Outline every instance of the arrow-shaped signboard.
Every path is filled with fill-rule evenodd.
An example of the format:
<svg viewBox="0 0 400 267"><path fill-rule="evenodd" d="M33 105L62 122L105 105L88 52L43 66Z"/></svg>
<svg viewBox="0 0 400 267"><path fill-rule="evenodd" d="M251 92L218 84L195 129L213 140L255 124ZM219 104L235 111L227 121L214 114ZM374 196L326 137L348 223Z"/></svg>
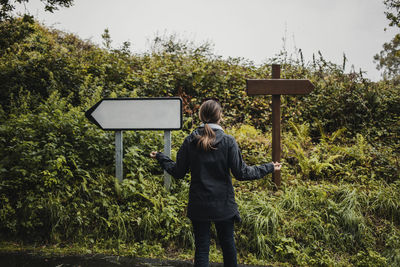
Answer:
<svg viewBox="0 0 400 267"><path fill-rule="evenodd" d="M104 130L174 130L181 129L182 125L182 102L181 98L107 98L100 101L88 110L85 114L88 119L100 127Z"/></svg>
<svg viewBox="0 0 400 267"><path fill-rule="evenodd" d="M115 131L116 165L116 176L121 182L123 177L123 149L122 134L123 130L164 130L164 153L170 156L171 150L171 130L177 130L182 128L182 102L181 98L175 97L169 98L107 98L100 101L88 110L85 115L89 120L97 125L104 130L111 130ZM165 173L164 183L168 190L171 183L171 178Z"/></svg>
<svg viewBox="0 0 400 267"><path fill-rule="evenodd" d="M246 81L247 85L247 89L248 95L298 95L309 94L313 90L314 86L309 80L304 80L298 79L300 80L280 79L268 79L262 80L250 79Z"/></svg>

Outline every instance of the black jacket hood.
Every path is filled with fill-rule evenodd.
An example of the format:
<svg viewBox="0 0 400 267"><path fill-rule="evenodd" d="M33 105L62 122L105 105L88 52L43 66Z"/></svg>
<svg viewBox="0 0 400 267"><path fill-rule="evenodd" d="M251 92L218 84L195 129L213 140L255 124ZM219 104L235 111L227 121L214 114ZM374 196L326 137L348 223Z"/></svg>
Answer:
<svg viewBox="0 0 400 267"><path fill-rule="evenodd" d="M216 124L210 124L211 129L212 128L216 135L216 138L212 145L216 145L222 141L224 136L224 132L221 126L220 126ZM204 127L205 126L201 125L192 132L189 137L190 138L190 142L196 142L197 144L198 136L202 135L204 131Z"/></svg>

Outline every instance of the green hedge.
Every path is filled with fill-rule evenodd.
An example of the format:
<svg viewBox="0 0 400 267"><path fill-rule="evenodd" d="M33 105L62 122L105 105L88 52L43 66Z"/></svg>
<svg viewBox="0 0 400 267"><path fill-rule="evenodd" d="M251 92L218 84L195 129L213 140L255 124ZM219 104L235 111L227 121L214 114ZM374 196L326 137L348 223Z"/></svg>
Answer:
<svg viewBox="0 0 400 267"><path fill-rule="evenodd" d="M215 96L222 102L224 110L223 128L237 139L247 163L256 164L271 161L271 97L247 97L245 90L245 78L265 78L270 76L270 63L281 63L283 78L309 78L316 87L309 96L282 96L282 169L283 187L275 192L270 177L254 182L233 181L243 222L237 226L236 237L241 261L256 264L316 265L320 266L343 265L369 266L388 265L397 266L400 262L400 205L399 162L400 102L399 87L388 81L372 82L364 78L362 73L344 73L342 68L326 61L321 57L308 64L281 55L260 66L239 58L225 59L214 54L208 44L198 45L172 38L155 38L152 49L142 54L132 53L127 43L120 49L104 49L70 34L47 28L26 17L2 22L0 28L0 235L3 240L59 244L79 243L83 246L110 249L131 247L133 253L160 256L173 252L180 257L190 257L194 245L190 222L184 217L190 176L182 181L174 181L171 192L166 192L163 186L163 174L156 162L148 157L149 151L162 149L163 132L157 131L128 131L124 133L124 181L120 184L114 177L114 133L100 130L84 117L84 112L103 97L140 97L181 96L184 104L184 128L173 132L173 158L185 136L198 124L197 112L201 99ZM221 261L213 243L212 259Z"/></svg>

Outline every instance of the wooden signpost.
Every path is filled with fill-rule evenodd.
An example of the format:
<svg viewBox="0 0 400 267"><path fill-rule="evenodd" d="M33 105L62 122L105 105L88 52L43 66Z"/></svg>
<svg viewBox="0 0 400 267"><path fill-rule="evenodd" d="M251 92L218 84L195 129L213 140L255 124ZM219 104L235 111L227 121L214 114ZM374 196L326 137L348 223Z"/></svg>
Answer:
<svg viewBox="0 0 400 267"><path fill-rule="evenodd" d="M308 80L300 80L280 79L280 65L274 64L272 66L272 79L252 79L246 80L247 95L272 95L272 160L275 162L280 162L281 156L281 124L280 120L281 116L280 111L281 95L298 95L309 94L314 89L314 85ZM277 187L281 185L281 178L280 171L273 173L273 181Z"/></svg>

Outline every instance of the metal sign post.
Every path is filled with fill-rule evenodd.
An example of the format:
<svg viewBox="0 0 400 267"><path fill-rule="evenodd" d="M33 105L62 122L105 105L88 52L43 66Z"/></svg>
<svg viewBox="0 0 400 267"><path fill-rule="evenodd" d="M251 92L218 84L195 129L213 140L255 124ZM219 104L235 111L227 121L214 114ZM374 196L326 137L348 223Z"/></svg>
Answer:
<svg viewBox="0 0 400 267"><path fill-rule="evenodd" d="M115 134L115 151L116 171L116 178L121 182L122 182L123 176L123 132L121 131L116 131Z"/></svg>
<svg viewBox="0 0 400 267"><path fill-rule="evenodd" d="M171 130L179 130L182 126L182 99L177 97L170 98L107 98L100 101L88 110L85 114L88 119L102 129L115 131L115 144L116 176L120 182L123 178L123 130L164 130L164 151L166 155L171 155ZM166 174L164 180L165 187L169 190L171 183L171 177Z"/></svg>
<svg viewBox="0 0 400 267"><path fill-rule="evenodd" d="M165 131L164 132L164 154L170 157L171 157L171 131L167 130ZM170 190L171 182L171 177L165 170L164 172L164 184L165 188L169 191Z"/></svg>
<svg viewBox="0 0 400 267"><path fill-rule="evenodd" d="M281 95L290 95L309 94L314 89L314 85L308 80L292 80L280 79L280 65L274 64L272 66L272 79L258 80L250 79L252 80L246 80L247 87L246 85L248 95L272 95L272 160L280 162L281 156L281 116L280 111ZM280 171L278 171L273 173L273 180L276 186L281 186L281 178Z"/></svg>

